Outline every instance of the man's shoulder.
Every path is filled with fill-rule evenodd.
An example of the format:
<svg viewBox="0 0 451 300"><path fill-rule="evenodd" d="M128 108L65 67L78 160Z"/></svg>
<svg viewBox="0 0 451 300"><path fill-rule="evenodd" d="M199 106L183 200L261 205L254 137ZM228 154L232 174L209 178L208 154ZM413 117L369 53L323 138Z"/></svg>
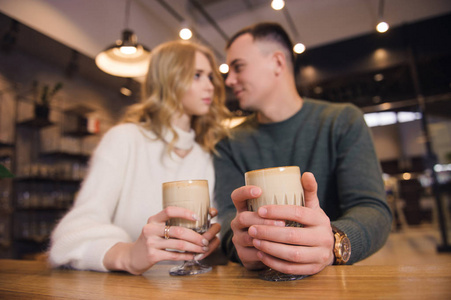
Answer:
<svg viewBox="0 0 451 300"><path fill-rule="evenodd" d="M348 102L338 103L322 100L306 98L304 99L304 103L306 110L309 110L309 114L314 115L320 115L323 117L336 117L342 115L358 115L362 113L359 108L353 104Z"/></svg>
<svg viewBox="0 0 451 300"><path fill-rule="evenodd" d="M304 98L304 104L307 106L312 106L310 107L321 109L335 111L340 111L349 109L353 110L355 109L359 109L355 105L349 102L341 102L343 103L332 102L325 100L308 98Z"/></svg>

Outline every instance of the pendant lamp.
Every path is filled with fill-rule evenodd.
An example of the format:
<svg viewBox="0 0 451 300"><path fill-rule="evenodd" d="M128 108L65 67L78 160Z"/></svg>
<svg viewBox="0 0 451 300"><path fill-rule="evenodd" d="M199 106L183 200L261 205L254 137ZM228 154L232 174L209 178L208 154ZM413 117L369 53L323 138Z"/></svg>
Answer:
<svg viewBox="0 0 451 300"><path fill-rule="evenodd" d="M376 27L376 30L381 33L385 33L389 28L389 24L384 21L384 0L379 0L379 22Z"/></svg>
<svg viewBox="0 0 451 300"><path fill-rule="evenodd" d="M150 50L146 47L138 43L136 35L131 30L127 28L130 6L130 0L127 0L126 7L126 15L125 28L122 33L122 39L116 41L116 43L98 54L95 59L96 65L103 71L114 76L131 78L140 77L146 75L150 58Z"/></svg>

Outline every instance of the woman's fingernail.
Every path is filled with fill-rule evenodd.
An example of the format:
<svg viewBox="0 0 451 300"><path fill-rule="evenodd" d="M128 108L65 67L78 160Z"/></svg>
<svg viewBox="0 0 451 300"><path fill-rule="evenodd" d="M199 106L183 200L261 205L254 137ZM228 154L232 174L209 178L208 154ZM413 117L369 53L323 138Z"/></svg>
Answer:
<svg viewBox="0 0 451 300"><path fill-rule="evenodd" d="M274 224L276 226L285 227L285 222L283 221L275 221Z"/></svg>
<svg viewBox="0 0 451 300"><path fill-rule="evenodd" d="M261 207L258 211L259 215L264 216L266 216L267 213L267 209L262 207L262 209Z"/></svg>
<svg viewBox="0 0 451 300"><path fill-rule="evenodd" d="M258 196L260 191L259 188L252 188L251 191L250 190L252 196Z"/></svg>
<svg viewBox="0 0 451 300"><path fill-rule="evenodd" d="M202 247L202 249L205 253L206 252L209 250L209 247Z"/></svg>
<svg viewBox="0 0 451 300"><path fill-rule="evenodd" d="M198 261L204 258L204 254L199 254L194 256L194 260Z"/></svg>
<svg viewBox="0 0 451 300"><path fill-rule="evenodd" d="M192 217L194 220L198 220L198 216L195 214L193 214Z"/></svg>
<svg viewBox="0 0 451 300"><path fill-rule="evenodd" d="M257 257L261 260L263 257L263 255L261 251L258 251L257 253Z"/></svg>
<svg viewBox="0 0 451 300"><path fill-rule="evenodd" d="M250 236L255 237L257 233L257 229L253 226L251 226L248 231L248 232Z"/></svg>
<svg viewBox="0 0 451 300"><path fill-rule="evenodd" d="M209 241L207 239L203 239L202 241L203 245L208 246L209 245Z"/></svg>

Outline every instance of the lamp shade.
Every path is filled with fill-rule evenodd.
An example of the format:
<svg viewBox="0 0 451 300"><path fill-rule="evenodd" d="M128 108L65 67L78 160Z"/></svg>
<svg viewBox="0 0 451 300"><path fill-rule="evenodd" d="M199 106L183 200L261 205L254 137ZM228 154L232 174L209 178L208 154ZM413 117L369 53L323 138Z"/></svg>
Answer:
<svg viewBox="0 0 451 300"><path fill-rule="evenodd" d="M144 46L137 43L136 35L131 30L123 30L123 39L116 42L116 44L109 47L97 55L95 59L96 65L103 71L109 74L120 77L127 77L131 78L144 76L147 72L150 58L150 50Z"/></svg>

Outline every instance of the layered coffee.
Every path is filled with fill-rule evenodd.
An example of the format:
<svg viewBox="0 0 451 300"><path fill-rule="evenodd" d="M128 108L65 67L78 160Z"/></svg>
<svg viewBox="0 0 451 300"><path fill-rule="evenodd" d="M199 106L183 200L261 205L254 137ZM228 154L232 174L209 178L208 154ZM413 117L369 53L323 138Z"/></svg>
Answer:
<svg viewBox="0 0 451 300"><path fill-rule="evenodd" d="M252 185L260 187L262 190L261 196L255 199L247 199L248 211L257 211L259 207L266 205L295 205L304 206L304 198L303 189L301 183L301 176L299 167L295 166L287 166L285 167L279 167L262 169L250 171L245 173L245 181L246 185Z"/></svg>
<svg viewBox="0 0 451 300"><path fill-rule="evenodd" d="M168 220L167 225L174 226L180 226L195 230L196 232L203 233L209 228L209 213L210 203L208 181L206 180L185 180L183 181L176 181L163 183L163 208L170 206L182 207L188 209L198 216L198 220L194 221L180 218L172 218Z"/></svg>

